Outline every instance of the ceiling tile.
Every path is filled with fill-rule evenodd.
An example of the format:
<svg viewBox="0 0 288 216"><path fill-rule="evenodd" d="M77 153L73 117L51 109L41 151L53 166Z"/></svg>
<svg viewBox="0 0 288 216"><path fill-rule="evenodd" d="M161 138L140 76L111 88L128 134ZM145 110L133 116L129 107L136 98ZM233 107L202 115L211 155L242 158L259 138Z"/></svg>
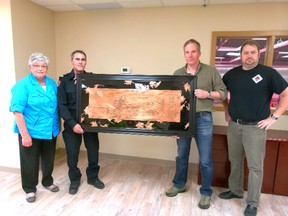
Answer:
<svg viewBox="0 0 288 216"><path fill-rule="evenodd" d="M83 10L81 11L85 10L81 7L75 4L76 5L70 4L72 5L56 5L46 6L46 8L50 9L50 10L59 12L64 11L79 11Z"/></svg>
<svg viewBox="0 0 288 216"><path fill-rule="evenodd" d="M114 0L117 2L122 2L120 3L125 2L138 2L151 1L162 1L160 0Z"/></svg>
<svg viewBox="0 0 288 216"><path fill-rule="evenodd" d="M51 5L73 5L70 0L30 0L30 1L40 5L46 5L44 6Z"/></svg>
<svg viewBox="0 0 288 216"><path fill-rule="evenodd" d="M230 4L261 3L269 3L284 2L288 2L288 0L30 0L30 1L42 6L50 9L54 11L69 11L82 10L105 9L117 8L121 7L128 8L151 7L174 6L199 5L203 5L204 4L208 5L215 4Z"/></svg>
<svg viewBox="0 0 288 216"><path fill-rule="evenodd" d="M141 1L137 0L131 1L132 0L127 0L125 1L118 1L120 5L121 4L124 8L131 8L148 7L159 7L164 6L160 0L139 0Z"/></svg>
<svg viewBox="0 0 288 216"><path fill-rule="evenodd" d="M115 0L71 0L69 1L77 4L90 4L105 3L115 3ZM63 0L58 0L61 1Z"/></svg>
<svg viewBox="0 0 288 216"><path fill-rule="evenodd" d="M112 3L102 3L86 4L79 4L79 6L87 10L105 9L110 9L121 8L121 5L120 4L115 2L110 2Z"/></svg>
<svg viewBox="0 0 288 216"><path fill-rule="evenodd" d="M274 4L274 2L276 3L279 2L277 3L282 2L288 2L288 0L273 0L275 1L267 0L257 0L257 2L262 3L269 3L273 2Z"/></svg>
<svg viewBox="0 0 288 216"><path fill-rule="evenodd" d="M182 6L187 5L202 5L204 4L204 0L162 0L163 4L166 6L180 6L184 5Z"/></svg>
<svg viewBox="0 0 288 216"><path fill-rule="evenodd" d="M258 1L256 0L208 0L209 3L207 3L208 5L211 4L236 4L251 3L255 3Z"/></svg>

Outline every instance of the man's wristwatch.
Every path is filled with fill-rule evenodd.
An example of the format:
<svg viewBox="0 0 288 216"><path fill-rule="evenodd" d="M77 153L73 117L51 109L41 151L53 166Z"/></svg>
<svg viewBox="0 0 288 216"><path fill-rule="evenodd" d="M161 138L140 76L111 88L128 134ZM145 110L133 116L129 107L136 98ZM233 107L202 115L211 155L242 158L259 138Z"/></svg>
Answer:
<svg viewBox="0 0 288 216"><path fill-rule="evenodd" d="M211 93L212 92L208 91L208 95L207 98L211 99Z"/></svg>
<svg viewBox="0 0 288 216"><path fill-rule="evenodd" d="M279 118L273 114L271 114L271 118L274 120L277 120Z"/></svg>

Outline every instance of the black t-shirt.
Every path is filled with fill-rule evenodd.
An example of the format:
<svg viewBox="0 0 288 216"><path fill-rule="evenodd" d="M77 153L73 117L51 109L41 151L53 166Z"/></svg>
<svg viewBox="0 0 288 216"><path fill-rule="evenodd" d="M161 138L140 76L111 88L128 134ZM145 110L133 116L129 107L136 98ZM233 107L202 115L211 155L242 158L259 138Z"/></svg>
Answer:
<svg viewBox="0 0 288 216"><path fill-rule="evenodd" d="M270 102L272 98L273 93L279 94L284 91L287 87L287 83L283 77L273 68L258 64L255 68L246 71L242 69L242 66L235 67L227 72L223 77L223 81L227 87L227 88L230 93L230 99L228 111L232 119L240 119L246 121L259 121L266 118L270 115Z"/></svg>

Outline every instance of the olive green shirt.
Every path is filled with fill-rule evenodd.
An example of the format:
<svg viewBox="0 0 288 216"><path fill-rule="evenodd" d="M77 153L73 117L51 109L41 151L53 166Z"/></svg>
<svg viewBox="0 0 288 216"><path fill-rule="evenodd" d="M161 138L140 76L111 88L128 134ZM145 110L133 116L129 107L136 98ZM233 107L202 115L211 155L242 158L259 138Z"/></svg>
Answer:
<svg viewBox="0 0 288 216"><path fill-rule="evenodd" d="M195 75L197 78L197 87L194 89L200 89L208 91L217 91L219 92L221 96L221 100L225 100L227 96L227 90L225 84L224 84L220 75L216 69L216 68L206 64L200 63L196 72ZM208 98L202 99L200 99L196 98L196 112L201 112L206 111L210 112L214 111L213 108L213 100ZM191 76L191 74L187 72L186 67L187 69L187 63L185 66L175 71L173 75L178 75Z"/></svg>

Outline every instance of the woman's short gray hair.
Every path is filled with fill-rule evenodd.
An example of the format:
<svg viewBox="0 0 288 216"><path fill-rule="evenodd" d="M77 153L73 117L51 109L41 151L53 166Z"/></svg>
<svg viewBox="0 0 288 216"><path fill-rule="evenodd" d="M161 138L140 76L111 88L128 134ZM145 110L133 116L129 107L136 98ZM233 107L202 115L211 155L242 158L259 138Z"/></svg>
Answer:
<svg viewBox="0 0 288 216"><path fill-rule="evenodd" d="M28 65L32 65L36 62L38 61L46 63L48 67L49 62L49 58L43 54L38 52L31 54L31 56L30 56L28 61Z"/></svg>

